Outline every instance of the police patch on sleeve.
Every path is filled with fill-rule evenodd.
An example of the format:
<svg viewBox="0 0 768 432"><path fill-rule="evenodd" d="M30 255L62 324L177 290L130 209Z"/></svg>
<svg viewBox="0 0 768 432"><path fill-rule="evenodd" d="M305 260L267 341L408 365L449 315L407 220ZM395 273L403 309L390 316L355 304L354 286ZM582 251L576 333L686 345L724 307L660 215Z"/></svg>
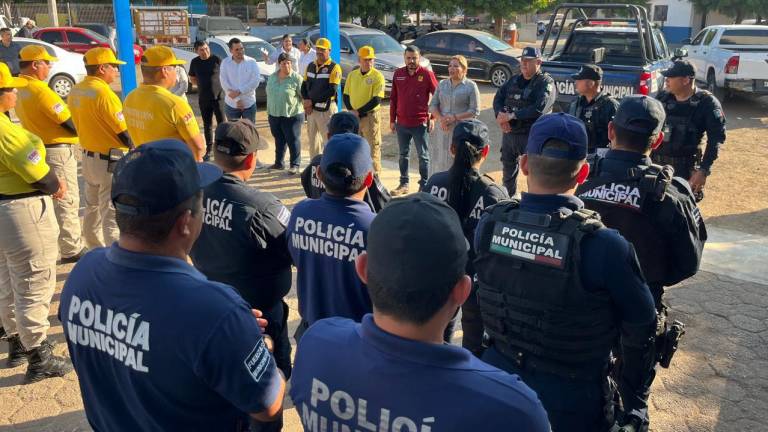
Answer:
<svg viewBox="0 0 768 432"><path fill-rule="evenodd" d="M52 110L57 114L59 114L64 111L64 107L62 103L55 103L57 104L53 105Z"/></svg>
<svg viewBox="0 0 768 432"><path fill-rule="evenodd" d="M27 156L26 159L30 162L35 165L39 163L42 159L42 157L40 153L39 153L37 149L33 149Z"/></svg>
<svg viewBox="0 0 768 432"><path fill-rule="evenodd" d="M115 116L119 122L124 122L125 120L124 115L122 111L117 111L119 112L115 113Z"/></svg>
<svg viewBox="0 0 768 432"><path fill-rule="evenodd" d="M262 338L259 340L252 350L244 360L244 365L253 378L255 382L259 382L270 363L270 354Z"/></svg>
<svg viewBox="0 0 768 432"><path fill-rule="evenodd" d="M184 115L182 119L184 123L190 123L190 121L194 118L194 114L191 112L190 112L185 115Z"/></svg>
<svg viewBox="0 0 768 432"><path fill-rule="evenodd" d="M286 228L288 224L290 219L290 211L284 206L283 205L277 216L278 221Z"/></svg>
<svg viewBox="0 0 768 432"><path fill-rule="evenodd" d="M548 232L529 227L499 223L495 223L489 251L500 255L516 257L530 262L563 269L567 261L569 246L569 238L563 234Z"/></svg>

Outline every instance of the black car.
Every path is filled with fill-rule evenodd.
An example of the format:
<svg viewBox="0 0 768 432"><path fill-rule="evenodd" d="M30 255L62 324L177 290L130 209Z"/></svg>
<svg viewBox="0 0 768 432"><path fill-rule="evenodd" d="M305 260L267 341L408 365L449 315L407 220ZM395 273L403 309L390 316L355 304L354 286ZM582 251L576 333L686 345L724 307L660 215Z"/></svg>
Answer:
<svg viewBox="0 0 768 432"><path fill-rule="evenodd" d="M467 58L468 66L467 77L474 80L488 80L496 87L500 87L514 74L519 73L519 59L514 56L518 53L508 44L485 32L474 30L448 30L429 33L418 38L413 42L421 51L423 56L429 59L436 76L448 76L448 64L452 55L462 55Z"/></svg>

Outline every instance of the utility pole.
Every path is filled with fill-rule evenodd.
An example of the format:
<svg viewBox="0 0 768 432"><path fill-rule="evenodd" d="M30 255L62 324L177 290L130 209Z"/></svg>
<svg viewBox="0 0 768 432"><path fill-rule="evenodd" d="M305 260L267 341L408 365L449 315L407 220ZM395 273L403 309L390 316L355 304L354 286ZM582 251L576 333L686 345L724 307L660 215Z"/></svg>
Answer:
<svg viewBox="0 0 768 432"><path fill-rule="evenodd" d="M51 24L54 28L59 26L58 15L57 5L56 0L48 0L48 11L49 15L51 18Z"/></svg>

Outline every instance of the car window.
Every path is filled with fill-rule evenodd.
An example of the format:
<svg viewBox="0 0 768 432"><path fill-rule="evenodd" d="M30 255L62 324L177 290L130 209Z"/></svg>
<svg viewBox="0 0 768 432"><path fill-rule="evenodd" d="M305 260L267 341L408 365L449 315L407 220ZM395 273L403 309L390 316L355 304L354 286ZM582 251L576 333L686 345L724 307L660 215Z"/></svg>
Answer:
<svg viewBox="0 0 768 432"><path fill-rule="evenodd" d="M423 37L418 40L418 46L423 49L430 49L437 48L438 41L442 38L438 35L428 35ZM445 47L445 38L443 35L443 47Z"/></svg>
<svg viewBox="0 0 768 432"><path fill-rule="evenodd" d="M53 48L49 46L38 43L24 41L20 41L16 40L13 42L16 43L22 48L29 45L35 45L43 47L48 53L50 55L54 57L58 56L57 55L57 54Z"/></svg>
<svg viewBox="0 0 768 432"><path fill-rule="evenodd" d="M732 30L725 30L719 41L720 45L768 45L768 29L736 29Z"/></svg>
<svg viewBox="0 0 768 432"><path fill-rule="evenodd" d="M228 57L229 53L224 47L224 46L214 42L209 43L209 44L211 51L212 54L217 56L218 57L223 60L224 59Z"/></svg>
<svg viewBox="0 0 768 432"><path fill-rule="evenodd" d="M340 49L342 50L346 50L350 52L353 52L351 44L349 40L346 36L342 35L340 37Z"/></svg>
<svg viewBox="0 0 768 432"><path fill-rule="evenodd" d="M494 51L504 51L512 48L511 46L504 42L489 34L481 33L476 35L477 40L478 40L490 49Z"/></svg>
<svg viewBox="0 0 768 432"><path fill-rule="evenodd" d="M272 53L276 48L268 43L266 42L259 42L247 41L242 43L245 49L245 54L257 60L257 61L261 61L263 56L263 51L261 50L266 50L268 55Z"/></svg>
<svg viewBox="0 0 768 432"><path fill-rule="evenodd" d="M705 46L709 46L714 38L717 32L717 29L713 29L708 32L703 41L703 45Z"/></svg>
<svg viewBox="0 0 768 432"><path fill-rule="evenodd" d="M46 31L48 32L43 32L40 38L42 40L46 42L51 43L61 42L63 41L63 37L61 32L59 31Z"/></svg>
<svg viewBox="0 0 768 432"><path fill-rule="evenodd" d="M453 34L450 39L448 43L451 48L458 52L465 53L474 53L476 47L481 46L475 39L465 35L459 34Z"/></svg>
<svg viewBox="0 0 768 432"><path fill-rule="evenodd" d="M566 50L559 56L559 60L563 61L588 62L592 61L593 49L602 47L605 48L605 52L604 63L614 63L620 65L641 65L645 62L641 54L640 42L636 34L630 33L614 33L574 32Z"/></svg>
<svg viewBox="0 0 768 432"><path fill-rule="evenodd" d="M363 46L369 46L373 47L375 53L402 53L404 48L394 39L391 36L384 34L373 33L371 34L352 35L351 40L355 47L358 49Z"/></svg>
<svg viewBox="0 0 768 432"><path fill-rule="evenodd" d="M707 32L707 29L704 29L699 32L691 42L691 45L699 45Z"/></svg>
<svg viewBox="0 0 768 432"><path fill-rule="evenodd" d="M95 40L85 35L77 32L71 31L66 32L68 41L71 43L84 44L89 44Z"/></svg>
<svg viewBox="0 0 768 432"><path fill-rule="evenodd" d="M664 40L663 35L657 28L653 30L654 35L653 42L656 50L660 58L665 58L669 57L668 50Z"/></svg>

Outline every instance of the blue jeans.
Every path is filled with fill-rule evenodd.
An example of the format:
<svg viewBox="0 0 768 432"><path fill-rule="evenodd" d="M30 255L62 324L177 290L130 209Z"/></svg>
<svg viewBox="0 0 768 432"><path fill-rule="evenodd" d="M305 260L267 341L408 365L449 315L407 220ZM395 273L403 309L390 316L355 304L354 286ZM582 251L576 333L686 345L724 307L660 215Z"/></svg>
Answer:
<svg viewBox="0 0 768 432"><path fill-rule="evenodd" d="M400 184L409 184L409 173L408 175L410 146L411 140L414 142L417 152L419 160L420 187L425 186L429 173L429 165L430 161L428 145L428 134L426 125L411 127L396 125L396 130L399 148L399 156Z"/></svg>
<svg viewBox="0 0 768 432"><path fill-rule="evenodd" d="M304 113L291 117L286 117L268 116L268 121L271 132L275 140L275 166L283 167L285 151L287 146L289 151L290 167L297 168L300 166L300 143L301 127L304 121Z"/></svg>
<svg viewBox="0 0 768 432"><path fill-rule="evenodd" d="M249 107L244 109L235 108L228 106L230 105L225 104L225 113L228 121L235 121L241 118L248 119L255 123L256 113L256 103Z"/></svg>

